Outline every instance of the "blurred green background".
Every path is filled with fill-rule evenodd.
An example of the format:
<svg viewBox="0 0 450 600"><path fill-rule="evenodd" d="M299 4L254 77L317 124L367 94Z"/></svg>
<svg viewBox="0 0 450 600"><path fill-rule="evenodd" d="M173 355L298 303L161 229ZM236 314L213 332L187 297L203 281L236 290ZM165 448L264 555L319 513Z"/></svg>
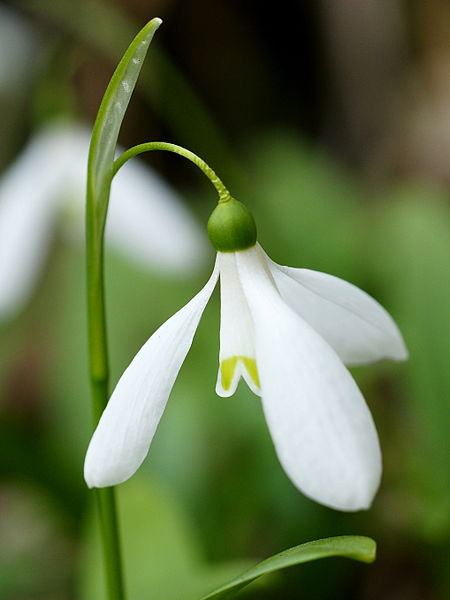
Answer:
<svg viewBox="0 0 450 600"><path fill-rule="evenodd" d="M242 384L233 398L221 399L214 394L218 358L219 298L215 292L175 386L148 457L136 478L118 488L129 599L192 600L265 556L311 539L342 534L372 535L378 542L378 560L370 567L338 558L298 567L249 587L242 595L250 599L440 600L449 596L449 522L448 389L448 184L450 176L450 8L445 0L401 2L397 0L307 0L264 7L257 1L123 0L20 0L1 4L0 167L6 172L41 125L61 113L91 125L115 64L138 29L156 15L164 20L150 51L121 132L120 143L125 146L158 139L182 144L204 157L236 196L248 204L257 220L260 242L275 262L325 271L349 280L375 296L395 316L412 356L406 364L383 363L352 370L374 415L384 454L384 477L371 511L346 515L318 505L302 496L286 478L275 456L259 402ZM83 246L67 242L56 227L48 262L31 299L18 315L0 324L0 599L5 600L102 600L102 577L92 499L82 478L82 463L92 427L88 389ZM108 311L113 384L150 333L202 287L215 259L212 248L201 269L180 277L144 270L113 251L107 254ZM207 181L180 158L155 152L144 159L172 184L203 229L216 198Z"/></svg>

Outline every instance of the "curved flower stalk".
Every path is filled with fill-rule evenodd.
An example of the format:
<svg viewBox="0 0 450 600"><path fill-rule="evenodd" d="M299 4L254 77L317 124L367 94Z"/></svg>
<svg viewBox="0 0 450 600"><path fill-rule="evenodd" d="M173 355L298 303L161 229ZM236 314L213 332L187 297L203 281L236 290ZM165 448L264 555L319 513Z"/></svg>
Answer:
<svg viewBox="0 0 450 600"><path fill-rule="evenodd" d="M85 463L85 480L90 487L110 486L125 481L136 471L146 456L176 377L190 347L204 309L219 278L221 289L220 353L216 392L223 397L233 395L241 376L253 392L261 396L264 412L279 460L294 485L310 498L335 509L350 511L368 508L378 488L382 470L379 443L372 417L359 389L344 364L365 364L383 359L404 360L408 355L402 337L392 318L375 300L353 285L330 275L314 271L281 266L272 262L256 242L256 229L251 215L242 204L229 197L220 201L208 224L210 239L218 251L213 273L204 288L185 306L161 326L140 350L118 382L89 445Z"/></svg>
<svg viewBox="0 0 450 600"><path fill-rule="evenodd" d="M56 122L45 127L34 136L21 154L0 180L0 319L14 316L26 303L35 286L48 252L56 220L64 213L68 234L82 242L84 226L84 199L86 184L86 165L91 133L79 124ZM169 186L147 166L138 161L128 164L112 187L106 237L107 243L141 266L179 275L197 268L202 263L204 255L203 237L197 225Z"/></svg>

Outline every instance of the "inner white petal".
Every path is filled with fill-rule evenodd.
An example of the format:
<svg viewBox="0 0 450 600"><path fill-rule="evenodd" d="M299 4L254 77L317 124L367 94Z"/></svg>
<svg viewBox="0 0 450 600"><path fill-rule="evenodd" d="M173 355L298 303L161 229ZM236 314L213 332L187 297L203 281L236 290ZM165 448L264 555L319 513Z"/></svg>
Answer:
<svg viewBox="0 0 450 600"><path fill-rule="evenodd" d="M253 326L249 308L242 289L237 270L235 253L222 253L218 252L218 261L220 274L221 308L219 367L216 389L217 394L224 397L234 394L241 375L254 393L260 394L259 379L257 373Z"/></svg>

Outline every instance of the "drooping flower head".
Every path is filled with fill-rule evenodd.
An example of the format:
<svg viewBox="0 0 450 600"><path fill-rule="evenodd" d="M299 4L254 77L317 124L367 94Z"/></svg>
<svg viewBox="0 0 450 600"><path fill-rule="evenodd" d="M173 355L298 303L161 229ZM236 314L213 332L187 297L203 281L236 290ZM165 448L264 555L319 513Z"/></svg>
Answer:
<svg viewBox="0 0 450 600"><path fill-rule="evenodd" d="M263 409L279 460L294 485L310 498L335 509L350 511L368 508L378 488L381 475L381 456L377 434L370 412L358 387L344 364L364 364L384 359L405 360L407 353L401 334L390 315L371 297L353 285L333 276L314 271L280 266L271 261L256 241L256 228L253 218L245 206L230 196L221 200L208 221L208 234L218 253L212 275L203 289L155 332L137 354L118 382L89 445L85 463L85 479L90 487L110 486L129 479L144 460L179 370L190 347L201 316L219 277L221 293L220 352L216 392L223 397L233 395L241 376L253 392L261 397Z"/></svg>

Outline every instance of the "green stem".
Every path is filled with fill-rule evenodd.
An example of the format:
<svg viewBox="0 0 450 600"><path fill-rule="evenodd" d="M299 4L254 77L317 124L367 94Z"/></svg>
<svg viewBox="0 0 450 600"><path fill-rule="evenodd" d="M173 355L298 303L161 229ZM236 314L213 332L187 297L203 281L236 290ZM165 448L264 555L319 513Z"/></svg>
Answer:
<svg viewBox="0 0 450 600"><path fill-rule="evenodd" d="M106 327L104 291L103 254L103 232L104 226L98 226L92 194L88 193L86 228L87 234L87 276L89 364L94 424L96 426L108 401L108 390L109 372ZM107 595L108 600L125 600L121 561L120 546L114 488L113 487L94 489L98 508L105 566Z"/></svg>
<svg viewBox="0 0 450 600"><path fill-rule="evenodd" d="M180 146L171 143L161 142L148 142L133 147L124 152L114 163L112 173L113 178L119 169L130 159L144 152L158 150L169 151L180 155L189 160L199 168L208 178L217 190L219 197L219 202L227 202L231 197L229 192L215 172L198 156L192 152Z"/></svg>

